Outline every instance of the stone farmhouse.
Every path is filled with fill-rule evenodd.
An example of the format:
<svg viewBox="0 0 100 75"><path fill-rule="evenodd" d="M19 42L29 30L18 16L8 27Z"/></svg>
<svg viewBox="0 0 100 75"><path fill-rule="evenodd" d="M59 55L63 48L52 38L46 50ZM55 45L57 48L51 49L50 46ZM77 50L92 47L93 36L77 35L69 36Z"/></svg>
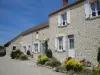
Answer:
<svg viewBox="0 0 100 75"><path fill-rule="evenodd" d="M97 62L97 50L100 45L100 0L78 0L75 2L71 4L68 4L68 0L63 0L63 7L60 9L50 14L49 15L49 21L45 23L38 25L37 26L27 30L23 32L15 38L6 44L7 46L5 47L9 50L13 50L17 48L25 52L28 50L29 50L33 53L36 59L38 55L43 54L43 42L46 40L48 40L48 45L50 49L51 49L54 56L61 61L63 61L67 58L65 57L72 57L78 60L80 60L84 58L88 60L92 61L93 64L96 64Z"/></svg>

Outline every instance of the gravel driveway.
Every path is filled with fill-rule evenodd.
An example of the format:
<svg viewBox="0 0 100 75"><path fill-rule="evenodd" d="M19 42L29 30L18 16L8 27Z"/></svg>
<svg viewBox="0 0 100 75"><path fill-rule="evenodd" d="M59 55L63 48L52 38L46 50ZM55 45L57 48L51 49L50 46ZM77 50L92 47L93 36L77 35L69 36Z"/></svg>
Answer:
<svg viewBox="0 0 100 75"><path fill-rule="evenodd" d="M10 59L10 57L8 56L4 56L6 57L0 57L0 75L66 75L62 73L58 73L44 67L37 66L35 62L31 60L29 61L22 61Z"/></svg>

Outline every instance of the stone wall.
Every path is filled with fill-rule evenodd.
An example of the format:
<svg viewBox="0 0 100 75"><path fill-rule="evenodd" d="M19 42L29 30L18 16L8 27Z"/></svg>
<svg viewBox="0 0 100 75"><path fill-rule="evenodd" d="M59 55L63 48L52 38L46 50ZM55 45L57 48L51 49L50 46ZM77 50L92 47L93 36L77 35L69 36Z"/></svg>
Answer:
<svg viewBox="0 0 100 75"><path fill-rule="evenodd" d="M61 60L62 61L64 61L65 58L68 57L68 50L67 48L66 52L55 52L54 45L54 40L55 36L61 34L65 36L67 36L73 34L74 34L75 42L75 57L78 59L82 59L80 58L84 57L88 60L93 61L91 62L96 63L97 51L97 49L100 45L100 18L90 19L92 20L86 20L85 16L84 3L79 3L81 4L78 4L72 7L70 7L70 13L71 23L65 27L59 28L57 24L57 20L58 16L59 13L64 12L62 11L60 12L55 14L51 16L50 15L49 24L50 22L49 33L50 34L49 38L50 36L49 40L50 38L49 46L53 51L54 56Z"/></svg>

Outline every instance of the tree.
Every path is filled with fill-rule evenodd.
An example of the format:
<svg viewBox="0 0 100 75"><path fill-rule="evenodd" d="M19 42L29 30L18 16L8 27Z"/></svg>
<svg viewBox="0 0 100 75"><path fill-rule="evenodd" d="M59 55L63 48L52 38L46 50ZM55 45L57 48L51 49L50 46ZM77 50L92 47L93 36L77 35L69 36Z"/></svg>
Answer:
<svg viewBox="0 0 100 75"><path fill-rule="evenodd" d="M0 50L3 49L5 48L2 46L0 46Z"/></svg>
<svg viewBox="0 0 100 75"><path fill-rule="evenodd" d="M47 57L52 58L52 53L51 49L48 49L48 40L46 40L45 43L45 53Z"/></svg>
<svg viewBox="0 0 100 75"><path fill-rule="evenodd" d="M98 49L97 60L100 65L100 46Z"/></svg>

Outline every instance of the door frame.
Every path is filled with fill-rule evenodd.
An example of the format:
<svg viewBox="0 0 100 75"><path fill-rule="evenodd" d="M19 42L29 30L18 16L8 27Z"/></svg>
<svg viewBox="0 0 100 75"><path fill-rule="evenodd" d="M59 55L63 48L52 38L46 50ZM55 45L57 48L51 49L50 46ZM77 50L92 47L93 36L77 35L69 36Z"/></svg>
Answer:
<svg viewBox="0 0 100 75"><path fill-rule="evenodd" d="M76 58L75 57L75 41L74 36L70 38L68 36L68 57ZM74 39L74 48L72 49L70 49L70 39Z"/></svg>

